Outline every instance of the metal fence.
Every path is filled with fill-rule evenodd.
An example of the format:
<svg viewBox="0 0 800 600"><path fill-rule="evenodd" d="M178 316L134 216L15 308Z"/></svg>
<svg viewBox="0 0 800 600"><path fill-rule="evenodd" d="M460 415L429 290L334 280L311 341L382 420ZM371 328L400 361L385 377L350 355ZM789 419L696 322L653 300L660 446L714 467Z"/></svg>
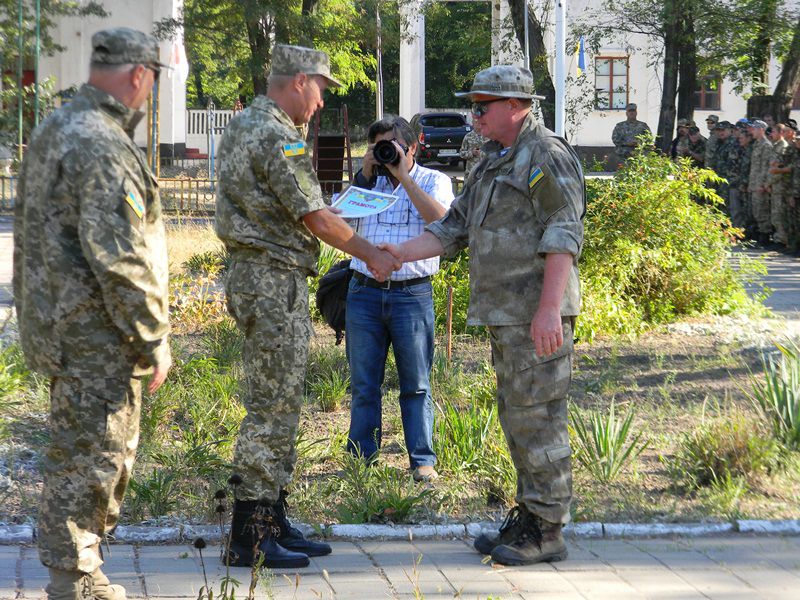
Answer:
<svg viewBox="0 0 800 600"><path fill-rule="evenodd" d="M215 208L216 194L216 181L207 179L192 179L186 178L180 179L160 178L159 183L163 211L173 213L213 214ZM9 212L13 210L17 187L17 178L12 176L0 176L0 212ZM452 177L454 193L458 193L463 186L463 177ZM346 179L342 182L344 187L349 183Z"/></svg>

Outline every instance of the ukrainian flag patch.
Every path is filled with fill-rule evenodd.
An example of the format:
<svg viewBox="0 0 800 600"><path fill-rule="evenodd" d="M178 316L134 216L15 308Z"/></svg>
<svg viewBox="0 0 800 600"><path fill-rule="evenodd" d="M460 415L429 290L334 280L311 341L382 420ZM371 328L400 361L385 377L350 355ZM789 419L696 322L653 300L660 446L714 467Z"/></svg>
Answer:
<svg viewBox="0 0 800 600"><path fill-rule="evenodd" d="M303 141L290 144L285 144L283 147L283 152L284 156L289 157L297 156L305 154L306 145Z"/></svg>
<svg viewBox="0 0 800 600"><path fill-rule="evenodd" d="M134 185L130 180L126 179L123 188L125 195L125 200L139 219L142 219L145 213L145 206L138 194Z"/></svg>
<svg viewBox="0 0 800 600"><path fill-rule="evenodd" d="M543 170L537 167L531 174L528 181L529 189L533 189L537 184L544 176Z"/></svg>

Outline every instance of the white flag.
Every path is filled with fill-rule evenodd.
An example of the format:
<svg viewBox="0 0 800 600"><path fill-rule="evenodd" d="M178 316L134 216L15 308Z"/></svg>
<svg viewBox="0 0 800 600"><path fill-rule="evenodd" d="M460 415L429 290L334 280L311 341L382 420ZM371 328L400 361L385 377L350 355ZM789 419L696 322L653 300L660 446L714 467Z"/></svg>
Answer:
<svg viewBox="0 0 800 600"><path fill-rule="evenodd" d="M178 81L182 84L186 82L189 72L189 67L185 51L182 40L177 40L173 42L170 54L170 59L169 66L173 69L167 73L170 74L175 73Z"/></svg>

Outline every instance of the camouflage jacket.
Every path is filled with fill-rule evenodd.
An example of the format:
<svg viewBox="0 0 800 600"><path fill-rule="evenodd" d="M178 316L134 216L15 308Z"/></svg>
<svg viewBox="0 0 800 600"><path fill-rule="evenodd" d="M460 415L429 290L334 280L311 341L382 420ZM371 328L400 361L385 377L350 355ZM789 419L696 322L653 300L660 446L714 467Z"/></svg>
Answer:
<svg viewBox="0 0 800 600"><path fill-rule="evenodd" d="M303 223L302 216L326 208L306 143L299 135L290 117L273 100L259 95L250 106L231 120L227 127L219 148L219 185L216 206L216 231L234 260L273 266L289 270L298 268L308 275L316 274L319 242ZM264 283L252 282L257 287Z"/></svg>
<svg viewBox="0 0 800 600"><path fill-rule="evenodd" d="M707 141L701 134L696 141L693 141L687 137L687 141L688 139L686 154L692 161L695 166L702 167L707 166L705 163Z"/></svg>
<svg viewBox="0 0 800 600"><path fill-rule="evenodd" d="M728 180L729 184L738 174L733 171L738 161L739 154L738 149L740 146L737 140L731 136L722 141L718 144L713 162L716 166L716 173L720 176Z"/></svg>
<svg viewBox="0 0 800 600"><path fill-rule="evenodd" d="M475 325L522 325L530 322L538 306L542 289L545 258L548 253L568 253L574 257L561 307L561 315L577 316L580 306L580 290L577 265L583 242L583 218L585 210L584 180L579 160L573 149L565 141L534 121L529 114L514 144L503 154L500 143L490 142L483 148L487 153L471 174L461 195L457 197L445 217L425 227L442 242L445 256L452 256L466 246L470 249L470 303L467 323Z"/></svg>
<svg viewBox="0 0 800 600"><path fill-rule="evenodd" d="M781 168L791 165L791 159L790 152L793 151L793 145L788 144L785 139L780 139L773 144L772 151L770 158L768 171L774 167ZM779 194L783 194L788 191L791 181L791 173L768 173L767 179L773 193Z"/></svg>
<svg viewBox="0 0 800 600"><path fill-rule="evenodd" d="M772 157L772 145L765 137L752 142L753 151L752 149L749 182L749 191L754 192L759 192L761 188L767 185L767 178L770 158Z"/></svg>
<svg viewBox="0 0 800 600"><path fill-rule="evenodd" d="M743 147L740 144L740 167L739 171L740 175L739 182L740 191L747 192L749 189L749 185L751 168L752 156L754 145L751 140L747 145Z"/></svg>
<svg viewBox="0 0 800 600"><path fill-rule="evenodd" d="M626 120L616 124L612 133L612 141L616 148L617 157L621 160L628 158L634 152L635 147L626 144L638 142L637 138L646 132L650 132L649 126L643 121L636 121L631 123Z"/></svg>
<svg viewBox="0 0 800 600"><path fill-rule="evenodd" d="M792 157L791 187L788 194L795 198L800 198L800 151L796 147Z"/></svg>
<svg viewBox="0 0 800 600"><path fill-rule="evenodd" d="M714 131L711 131L705 143L705 146L703 151L705 155L702 164L707 168L717 171L718 167L716 162L717 154L717 149L721 141Z"/></svg>
<svg viewBox="0 0 800 600"><path fill-rule="evenodd" d="M475 157L474 151L479 149L488 141L474 129L473 129L465 135L459 153L460 157L466 161L464 179L466 180L472 170L482 158L482 153Z"/></svg>
<svg viewBox="0 0 800 600"><path fill-rule="evenodd" d="M32 368L47 375L105 378L127 377L145 373L168 360L168 266L158 187L142 153L132 140L132 131L142 116L93 86L84 85L72 101L43 122L34 132L22 166L14 227L14 291L23 350Z"/></svg>

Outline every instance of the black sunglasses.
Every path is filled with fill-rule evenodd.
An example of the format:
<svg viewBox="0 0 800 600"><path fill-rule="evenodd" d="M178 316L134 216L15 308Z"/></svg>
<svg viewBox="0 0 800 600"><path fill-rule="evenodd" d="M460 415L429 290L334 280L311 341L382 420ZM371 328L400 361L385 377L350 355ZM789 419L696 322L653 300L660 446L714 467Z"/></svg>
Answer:
<svg viewBox="0 0 800 600"><path fill-rule="evenodd" d="M504 101L509 100L506 98L495 98L495 99L477 102L473 102L471 107L471 111L473 115L480 118L484 116L488 111L488 105L495 102Z"/></svg>
<svg viewBox="0 0 800 600"><path fill-rule="evenodd" d="M142 65L147 69L153 71L154 75L154 82L158 82L160 74L161 71L159 67L154 66L145 64L146 65Z"/></svg>

